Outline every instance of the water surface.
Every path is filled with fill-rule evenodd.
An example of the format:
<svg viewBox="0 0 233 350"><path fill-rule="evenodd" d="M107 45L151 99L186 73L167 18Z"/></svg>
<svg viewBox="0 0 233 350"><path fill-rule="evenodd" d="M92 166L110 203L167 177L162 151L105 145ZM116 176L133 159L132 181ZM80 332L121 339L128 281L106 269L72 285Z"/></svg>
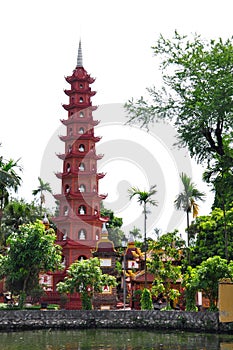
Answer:
<svg viewBox="0 0 233 350"><path fill-rule="evenodd" d="M169 350L167 349L178 350L233 350L233 335L204 334L183 332L179 331L175 332L167 332L155 331L115 329L114 330L104 329L91 329L89 330L81 330L63 331L45 330L18 332L0 333L0 350L141 350L150 349Z"/></svg>

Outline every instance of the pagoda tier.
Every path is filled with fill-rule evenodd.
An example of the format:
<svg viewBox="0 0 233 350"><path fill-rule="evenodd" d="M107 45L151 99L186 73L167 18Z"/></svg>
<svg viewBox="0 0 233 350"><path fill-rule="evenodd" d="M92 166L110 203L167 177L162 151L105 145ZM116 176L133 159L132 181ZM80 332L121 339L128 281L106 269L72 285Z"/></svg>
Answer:
<svg viewBox="0 0 233 350"><path fill-rule="evenodd" d="M70 76L65 77L66 81L71 84L77 82L82 82L86 83L91 84L95 82L95 78L90 77L90 76L83 67L76 67L76 69L74 70L72 75Z"/></svg>
<svg viewBox="0 0 233 350"><path fill-rule="evenodd" d="M83 89L82 90L78 89L66 90L64 90L64 92L67 96L71 96L75 94L76 92L81 93L79 92L90 94L88 95L93 96L97 93L95 91L91 91L91 90L89 87L87 90Z"/></svg>

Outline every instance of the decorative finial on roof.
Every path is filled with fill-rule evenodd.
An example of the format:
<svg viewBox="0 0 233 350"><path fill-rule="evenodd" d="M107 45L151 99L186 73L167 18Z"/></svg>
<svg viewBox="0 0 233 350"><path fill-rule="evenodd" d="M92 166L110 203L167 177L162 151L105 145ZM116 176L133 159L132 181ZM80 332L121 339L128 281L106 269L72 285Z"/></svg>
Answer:
<svg viewBox="0 0 233 350"><path fill-rule="evenodd" d="M83 67L83 62L82 51L81 40L80 38L78 51L77 62L77 67Z"/></svg>
<svg viewBox="0 0 233 350"><path fill-rule="evenodd" d="M108 234L108 230L107 229L105 221L102 226L102 234Z"/></svg>

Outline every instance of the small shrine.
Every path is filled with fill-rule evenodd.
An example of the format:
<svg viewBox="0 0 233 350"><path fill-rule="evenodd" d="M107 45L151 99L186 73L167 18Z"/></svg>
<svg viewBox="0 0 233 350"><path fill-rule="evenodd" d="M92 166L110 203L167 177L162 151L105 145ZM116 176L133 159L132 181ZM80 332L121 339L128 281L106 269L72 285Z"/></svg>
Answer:
<svg viewBox="0 0 233 350"><path fill-rule="evenodd" d="M92 251L92 256L100 259L100 265L101 269L104 274L108 274L112 276L117 276L116 262L117 260L118 254L114 247L114 243L108 239L108 233L105 222L103 226L100 240L96 244L96 249ZM102 293L96 293L94 297L94 308L103 310L104 309L115 309L117 304L117 288L115 287L104 286Z"/></svg>

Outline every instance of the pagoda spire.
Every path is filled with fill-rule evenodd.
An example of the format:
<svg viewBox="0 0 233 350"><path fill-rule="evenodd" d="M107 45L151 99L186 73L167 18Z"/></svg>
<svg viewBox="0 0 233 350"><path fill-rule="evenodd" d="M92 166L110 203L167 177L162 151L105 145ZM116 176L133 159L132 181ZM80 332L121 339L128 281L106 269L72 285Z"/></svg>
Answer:
<svg viewBox="0 0 233 350"><path fill-rule="evenodd" d="M77 67L83 67L83 62L82 51L81 40L80 38L78 51L77 62Z"/></svg>

